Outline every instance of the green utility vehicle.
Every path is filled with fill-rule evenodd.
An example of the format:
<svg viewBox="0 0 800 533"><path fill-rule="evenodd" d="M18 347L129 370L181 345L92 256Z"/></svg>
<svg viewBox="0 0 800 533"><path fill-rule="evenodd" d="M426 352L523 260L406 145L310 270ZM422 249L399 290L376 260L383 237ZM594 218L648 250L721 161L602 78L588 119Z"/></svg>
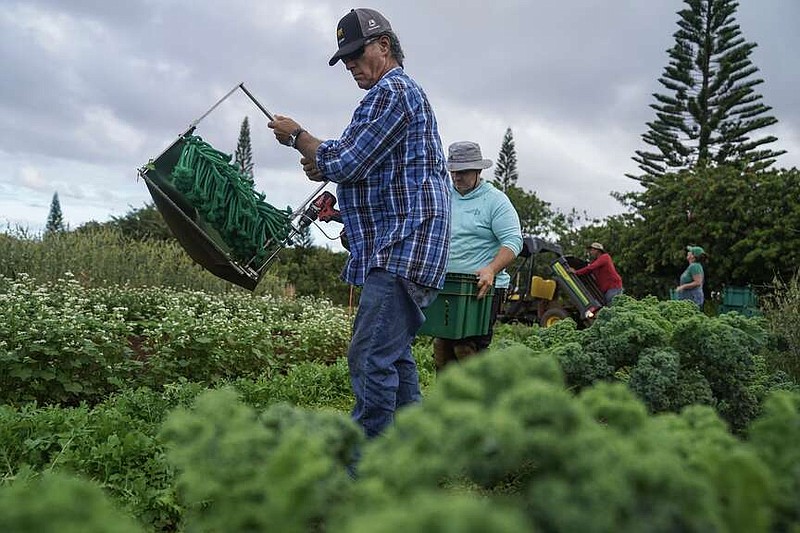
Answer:
<svg viewBox="0 0 800 533"><path fill-rule="evenodd" d="M558 321L568 317L573 318L579 326L584 327L590 325L598 311L602 308L604 299L591 274L579 276L571 272L570 268L580 269L588 263L576 257L564 255L561 246L537 237L528 236L523 239L523 248L518 258L516 269L510 272L512 278L505 304L498 317L498 321L507 323L516 322L539 325L549 327Z"/></svg>

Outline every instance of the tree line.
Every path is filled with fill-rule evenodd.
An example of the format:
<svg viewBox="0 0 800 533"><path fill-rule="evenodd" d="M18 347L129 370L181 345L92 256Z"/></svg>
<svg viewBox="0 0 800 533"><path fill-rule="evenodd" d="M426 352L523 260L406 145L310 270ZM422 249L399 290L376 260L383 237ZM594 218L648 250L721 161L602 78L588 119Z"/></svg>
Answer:
<svg viewBox="0 0 800 533"><path fill-rule="evenodd" d="M636 151L633 158L642 173L628 176L641 186L637 191L613 194L627 212L592 221L575 209L565 214L520 184L513 130L507 127L496 162L492 184L507 194L519 214L523 233L552 239L573 255L583 255L586 243L599 240L611 251L629 293L639 297L648 294L665 295L683 268L686 244L701 244L708 253L707 290L717 290L726 285L769 285L775 277L789 279L796 273L800 251L800 177L798 170L772 169L782 152L767 148L778 139L760 131L778 122L755 89L763 82L749 56L757 44L746 41L735 17L738 3L732 0L684 0L684 7L679 12L674 44L667 52L670 60L659 80L664 92L653 94L655 115L641 139L649 148ZM308 230L281 255L274 270L294 285L297 293L331 297L340 303L349 296L337 278L347 254L315 246ZM146 205L103 224L89 222L77 231L110 225L134 239L173 239L154 205ZM234 161L243 176L255 179L248 117L241 124ZM64 231L62 217L56 194L48 220L48 231Z"/></svg>

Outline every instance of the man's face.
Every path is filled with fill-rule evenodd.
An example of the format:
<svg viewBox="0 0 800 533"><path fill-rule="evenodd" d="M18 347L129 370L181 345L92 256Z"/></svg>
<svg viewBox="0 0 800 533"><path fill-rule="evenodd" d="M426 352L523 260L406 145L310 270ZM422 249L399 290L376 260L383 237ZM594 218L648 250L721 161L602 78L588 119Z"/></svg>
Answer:
<svg viewBox="0 0 800 533"><path fill-rule="evenodd" d="M602 252L599 250L595 248L589 248L589 252L592 257L596 259Z"/></svg>
<svg viewBox="0 0 800 533"><path fill-rule="evenodd" d="M384 36L373 40L368 40L366 45L358 52L342 58L345 68L349 71L360 88L367 90L374 86L386 72L389 61L389 38Z"/></svg>
<svg viewBox="0 0 800 533"><path fill-rule="evenodd" d="M451 171L451 176L455 189L462 195L466 194L471 191L477 186L477 182L480 174L480 170L471 169L458 171Z"/></svg>

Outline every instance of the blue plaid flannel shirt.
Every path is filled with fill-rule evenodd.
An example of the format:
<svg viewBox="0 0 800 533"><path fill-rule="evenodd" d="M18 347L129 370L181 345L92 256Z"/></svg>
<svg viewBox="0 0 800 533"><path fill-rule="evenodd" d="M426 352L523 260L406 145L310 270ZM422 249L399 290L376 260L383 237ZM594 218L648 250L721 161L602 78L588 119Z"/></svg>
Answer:
<svg viewBox="0 0 800 533"><path fill-rule="evenodd" d="M316 165L326 178L336 183L339 206L350 247L350 256L342 274L346 282L361 286L371 268L382 268L422 285L439 289L443 287L449 249L450 219L450 188L444 153L433 111L421 87L401 69L397 67L384 75L368 92L355 111L352 119L339 140L327 140L320 145L316 153Z"/></svg>

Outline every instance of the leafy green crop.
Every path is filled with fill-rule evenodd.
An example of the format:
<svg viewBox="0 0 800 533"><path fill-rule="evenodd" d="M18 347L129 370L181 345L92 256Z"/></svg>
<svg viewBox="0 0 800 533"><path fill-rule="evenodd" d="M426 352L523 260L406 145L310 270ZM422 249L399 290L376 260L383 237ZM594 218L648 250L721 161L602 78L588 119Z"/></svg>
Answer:
<svg viewBox="0 0 800 533"><path fill-rule="evenodd" d="M120 309L109 307L105 302L89 299L75 279L63 280L56 291L36 286L32 279L23 276L18 281L8 283L6 291L0 292L0 362L3 370L0 374L0 398L6 403L19 403L31 401L74 404L82 400L96 401L118 387L138 366L130 357L127 339L129 331Z"/></svg>
<svg viewBox="0 0 800 533"><path fill-rule="evenodd" d="M267 387L267 382L235 382L241 393L231 389L208 391L196 384L128 391L94 407L0 409L0 441L6 464L16 465L0 489L0 506L5 494L24 490L37 470L70 470L94 478L119 505L152 529L196 531L328 531L332 533L373 530L532 531L717 531L746 532L789 531L800 523L800 457L796 449L800 394L784 391L769 395L763 416L749 427L747 442L734 435L712 407L699 405L653 415L627 384L602 381L581 388L577 396L565 388L564 376L553 349L535 351L521 345L492 351L441 372L422 403L399 411L394 425L382 436L365 443L360 429L341 412L307 409L270 402L289 395ZM651 362L630 374L632 384L645 369L671 368L676 353L665 349L648 352L642 359ZM57 491L61 500L73 502L83 489L61 484L54 490L47 474L37 492ZM108 522L108 502L81 515L87 524ZM48 519L77 512L54 504ZM357 477L352 481L345 471L358 454ZM310 366L301 371L299 384L313 373ZM38 509L15 501L21 509Z"/></svg>
<svg viewBox="0 0 800 533"><path fill-rule="evenodd" d="M50 473L32 479L20 480L12 485L0 488L0 521L4 532L68 533L132 533L144 531L133 519L115 508L103 493L102 489L94 483L60 474Z"/></svg>
<svg viewBox="0 0 800 533"><path fill-rule="evenodd" d="M0 382L0 402L18 405L29 402L76 405L82 401L94 404L116 391L141 385L157 388L180 380L213 384L244 377L276 376L303 362L333 363L345 355L350 336L350 320L345 311L323 300L300 298L292 300L236 294L220 295L155 288L110 287L90 289L82 287L73 277L39 286L30 278L22 276L16 281L0 278Z"/></svg>
<svg viewBox="0 0 800 533"><path fill-rule="evenodd" d="M536 330L563 369L567 385L578 390L601 380L625 381L646 404L651 412L678 412L686 406L698 403L713 406L735 431L741 431L758 415L760 403L770 390L796 388L787 375L770 370L764 362L775 349L775 341L762 319L750 319L733 313L711 318L699 312L690 303L678 301L659 301L652 297L641 300L621 296L612 307L602 309L592 326L578 331L570 321L559 329ZM536 345L526 339L525 344Z"/></svg>
<svg viewBox="0 0 800 533"><path fill-rule="evenodd" d="M496 345L504 346L433 375L429 342L414 345L426 400L398 412L395 424L383 436L367 442L345 414L352 401L346 359L349 323L346 313L318 300L296 300L119 287L88 290L70 278L44 287L24 278L0 282L0 365L0 394L6 402L0 408L0 510L15 508L12 524L56 523L63 513L64 531L79 517L90 531L112 521L124 531L130 514L149 529L201 531L381 531L390 529L476 531L791 531L800 524L799 392L790 375L773 369L774 353L782 346L763 321L732 314L707 318L687 303L623 298L601 312L592 327L580 330L568 319L549 329L498 326ZM39 492L49 508L24 500ZM346 472L358 456L355 481ZM86 510L67 509L85 498ZM92 483L65 477L67 473L90 479Z"/></svg>
<svg viewBox="0 0 800 533"><path fill-rule="evenodd" d="M178 469L177 488L187 506L186 527L191 530L214 531L305 531L331 514L341 501L349 482L345 469L362 437L359 429L341 413L304 411L282 406L268 408L261 417L255 410L240 403L232 390L221 390L201 395L192 410L176 410L165 423L162 434L169 444L169 457Z"/></svg>
<svg viewBox="0 0 800 533"><path fill-rule="evenodd" d="M781 391L777 392L765 401L764 415L753 423L748 433L750 443L757 454L770 468L777 487L776 491L778 516L776 531L797 531L800 526L800 445L800 394Z"/></svg>
<svg viewBox="0 0 800 533"><path fill-rule="evenodd" d="M519 347L487 354L446 371L423 404L401 413L384 438L369 442L365 450L354 498L362 507L391 508L421 492L438 490L444 479L465 480L493 499L498 498L523 510L534 529L565 531L766 531L771 523L774 488L770 471L759 457L729 433L711 407L693 407L678 415L647 416L647 411L624 384L600 384L584 389L577 398L564 391L556 360L545 351L538 354Z"/></svg>

